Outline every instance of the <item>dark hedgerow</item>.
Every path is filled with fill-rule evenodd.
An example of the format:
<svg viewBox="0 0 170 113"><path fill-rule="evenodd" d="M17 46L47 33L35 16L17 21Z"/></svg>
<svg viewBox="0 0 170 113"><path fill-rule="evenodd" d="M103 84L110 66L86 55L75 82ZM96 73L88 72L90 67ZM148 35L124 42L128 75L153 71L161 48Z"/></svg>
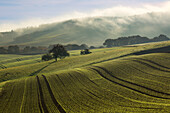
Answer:
<svg viewBox="0 0 170 113"><path fill-rule="evenodd" d="M51 54L46 54L42 56L42 60L44 61L48 61L54 58L53 57Z"/></svg>
<svg viewBox="0 0 170 113"><path fill-rule="evenodd" d="M93 53L88 50L90 49L84 49L86 50L81 50L80 53L82 55Z"/></svg>

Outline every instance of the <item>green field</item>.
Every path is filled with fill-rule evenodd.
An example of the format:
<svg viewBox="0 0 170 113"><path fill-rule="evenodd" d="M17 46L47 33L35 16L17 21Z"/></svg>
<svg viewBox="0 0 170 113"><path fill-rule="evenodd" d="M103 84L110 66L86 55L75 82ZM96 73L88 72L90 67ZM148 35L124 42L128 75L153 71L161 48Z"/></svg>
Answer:
<svg viewBox="0 0 170 113"><path fill-rule="evenodd" d="M166 46L170 46L170 41L162 42L131 46L130 46L96 49L92 50L92 54L86 55L79 55L79 50L69 52L71 56L57 61L53 60L45 62L41 61L41 55L0 55L0 113L51 113L62 113L66 112L77 113L89 113L93 112L98 113L146 113L168 113L170 109L170 53L163 53L159 52L140 55L131 54L139 51L162 47Z"/></svg>

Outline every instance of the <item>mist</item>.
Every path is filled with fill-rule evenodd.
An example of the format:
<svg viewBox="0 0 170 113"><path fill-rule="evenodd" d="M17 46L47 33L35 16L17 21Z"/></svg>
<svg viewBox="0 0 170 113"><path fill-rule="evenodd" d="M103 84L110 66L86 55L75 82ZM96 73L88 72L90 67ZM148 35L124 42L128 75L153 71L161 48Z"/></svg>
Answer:
<svg viewBox="0 0 170 113"><path fill-rule="evenodd" d="M15 30L24 28L33 27L38 27L43 24L49 24L59 22L61 22L72 19L82 19L86 18L107 17L122 17L126 18L129 16L141 15L154 12L157 13L168 13L170 9L170 2L161 2L163 3L155 4L143 4L139 6L131 6L119 5L107 8L101 9L94 9L91 11L84 12L76 11L71 12L63 14L59 16L55 16L43 17L33 17L22 20L14 21L0 21L0 32L7 31ZM143 17L142 19L146 20L149 17ZM119 20L122 21L127 22L127 20Z"/></svg>
<svg viewBox="0 0 170 113"><path fill-rule="evenodd" d="M154 13L150 13L138 15L133 16L119 17L104 17L92 18L88 18L80 20L76 24L82 26L87 27L91 26L89 27L96 29L100 29L100 30L109 34L108 38L116 38L122 36L137 35L146 36L152 38L161 34L165 34L170 36L170 32L169 34L170 28L170 22L169 24L170 17L170 13L168 12L156 12L158 13L152 12Z"/></svg>

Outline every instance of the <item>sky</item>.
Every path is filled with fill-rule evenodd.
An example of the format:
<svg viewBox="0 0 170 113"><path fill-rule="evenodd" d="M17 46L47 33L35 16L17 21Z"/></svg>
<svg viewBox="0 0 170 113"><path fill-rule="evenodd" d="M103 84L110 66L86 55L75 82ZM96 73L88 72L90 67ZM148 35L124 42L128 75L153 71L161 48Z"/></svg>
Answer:
<svg viewBox="0 0 170 113"><path fill-rule="evenodd" d="M168 0L0 0L0 32L5 31L9 31L14 29L33 26L37 26L43 24L62 21L70 19L80 18L102 16L110 16L117 17L137 15L150 12L165 12L169 10L170 10L170 1Z"/></svg>

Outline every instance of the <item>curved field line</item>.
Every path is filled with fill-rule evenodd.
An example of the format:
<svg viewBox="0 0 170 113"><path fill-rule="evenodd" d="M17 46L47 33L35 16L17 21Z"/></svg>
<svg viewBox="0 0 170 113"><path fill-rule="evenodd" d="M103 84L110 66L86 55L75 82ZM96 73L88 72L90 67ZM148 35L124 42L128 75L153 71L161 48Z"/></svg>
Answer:
<svg viewBox="0 0 170 113"><path fill-rule="evenodd" d="M166 89L169 89L170 88L166 83L162 83L157 80L156 81L152 79L156 79L154 78L153 77L148 79L149 78L146 78L148 75L143 76L142 74L142 76L138 74L132 74L134 75L134 79L132 82L131 77L130 78L126 78L125 76L125 78L120 76L120 77L118 76L119 74L117 76L117 74L116 73L117 77L121 79L135 84L135 85L139 85L137 84L141 85L139 87L143 86L142 87L150 88L152 90L154 89L155 91L160 92L167 93L167 91L170 91ZM121 75L127 76L130 76L132 75L130 74L125 70L117 68L116 70L122 73ZM157 88L149 87L151 86L155 86ZM165 88L166 90L162 90L160 89ZM138 81L142 84L139 84L137 81ZM133 67L132 69L128 68L131 70L133 70ZM170 95L170 93L168 93L169 95ZM129 67L131 66L126 66Z"/></svg>
<svg viewBox="0 0 170 113"><path fill-rule="evenodd" d="M124 96L118 93L114 92L110 89L100 86L100 88L102 88L104 90L114 94L123 98L130 101L144 104L158 105L165 106L170 106L170 104L163 103L159 103L153 102L155 103L151 102L148 102L137 100L130 98ZM90 68L88 70L92 71L94 70ZM104 80L109 81L107 79Z"/></svg>
<svg viewBox="0 0 170 113"><path fill-rule="evenodd" d="M61 79L60 79L59 75L56 74L57 77L64 87L65 87L65 85Z"/></svg>
<svg viewBox="0 0 170 113"><path fill-rule="evenodd" d="M165 72L168 72L169 74L170 71L161 69L151 65L141 61L137 60L132 60L132 61L145 65L154 69L157 70Z"/></svg>
<svg viewBox="0 0 170 113"><path fill-rule="evenodd" d="M63 81L61 79L57 73L56 75L57 77L61 83L66 89L68 87L65 87L65 85ZM79 107L82 107L78 104L80 103L77 103L77 102L72 99L72 102L73 100L75 104L76 103ZM91 107L87 105L81 102L81 104L89 108ZM83 109L89 112L89 110L84 108ZM67 92L64 93L68 95L69 98L69 94L67 94ZM68 106L67 107L71 110ZM65 90L63 89L62 87L63 91ZM56 77L55 79L57 80ZM70 98L71 98L71 97L70 96ZM93 108L91 108L91 109L92 109Z"/></svg>
<svg viewBox="0 0 170 113"><path fill-rule="evenodd" d="M103 104L103 105L112 106L113 105L107 104L102 101L102 99L98 96L90 91L88 90L87 89L89 89L89 87L87 87L87 85L84 85L77 77L75 77L82 84L83 87L86 87L82 89L78 89L81 90L82 92L84 92L84 94L85 94L88 96L92 99ZM96 98L98 98L98 99L96 99L93 97L91 95L95 96ZM69 74L73 78L71 74ZM85 90L86 92L82 91ZM85 93L88 92L89 94ZM89 94L91 94L90 96ZM78 87L78 86L77 87ZM86 89L85 89L86 88ZM99 99L99 100L98 99ZM104 107L104 106L103 106Z"/></svg>
<svg viewBox="0 0 170 113"><path fill-rule="evenodd" d="M102 86L99 86L100 88L106 91L116 95L123 98L132 102L134 102L142 104L156 105L163 106L170 106L170 104L162 103L151 102L147 102L143 101L130 98L124 96L118 93L114 92L110 89L106 88ZM92 71L94 70L90 68L88 70ZM108 81L107 78L106 81ZM123 105L118 105L121 106ZM162 109L161 107L160 109Z"/></svg>
<svg viewBox="0 0 170 113"><path fill-rule="evenodd" d="M94 101L88 101L93 104L98 104L100 102L102 102L98 100L93 97L82 90L83 88L82 89L80 88L79 87L74 81L73 79L73 81L70 79L72 82L78 89L77 91L84 92L82 93L88 96L88 97L96 101L92 102ZM99 109L92 107L94 106L90 106L84 103L83 104L83 105L88 107L89 108L97 111ZM70 77L71 75L71 78L75 78L69 73L68 73ZM98 101L99 102L95 103L94 102ZM79 79L78 81L81 83ZM77 78L76 77L76 79L77 79ZM79 95L80 95L80 94L79 93ZM103 107L104 107L104 106L103 105Z"/></svg>
<svg viewBox="0 0 170 113"><path fill-rule="evenodd" d="M55 105L61 113L66 113L66 112L62 107L57 101L55 98L50 86L45 76L43 75L42 75L44 79L47 86L49 92L52 100Z"/></svg>
<svg viewBox="0 0 170 113"><path fill-rule="evenodd" d="M11 98L14 90L14 86L13 85L11 93L5 105L5 106L2 111L4 111L9 102L9 101Z"/></svg>
<svg viewBox="0 0 170 113"><path fill-rule="evenodd" d="M91 108L92 109L90 106L83 103L82 102L78 103L76 103L78 102L72 99L71 98L69 94L65 91L67 87L66 86L64 90L63 87L62 90L66 92L64 93L68 95L68 98L69 96L71 100L80 107L81 107L80 104L80 103L88 108ZM85 110L89 112L90 112L89 109L82 108ZM55 79L57 80L56 77ZM61 79L61 81L62 81L62 80ZM73 86L73 88L74 88L74 87ZM71 109L70 108L70 110L71 110Z"/></svg>
<svg viewBox="0 0 170 113"><path fill-rule="evenodd" d="M163 68L170 69L170 68L159 64L153 61L146 59L140 58L136 58L134 59L139 59L144 61L149 62L158 66L162 67Z"/></svg>
<svg viewBox="0 0 170 113"><path fill-rule="evenodd" d="M100 89L104 89L102 90L109 92L118 96L125 99L130 101L133 102L141 104L145 104L158 105L170 106L169 104L160 103L156 103L146 102L140 101L125 97L124 96L111 91L112 90L109 90L103 87L100 87ZM85 90L91 94L92 95L97 96L95 97L100 98L99 96L98 96L94 93L88 90L90 88L86 87L86 85L84 86L88 89L83 89ZM147 109L153 109L155 108L149 107L132 107L134 108ZM105 104L110 106L114 107L113 106L109 104ZM119 104L118 104L117 105L121 107L123 106ZM114 102L109 100L111 99L107 100L107 101L112 102ZM156 108L159 109L164 109L162 108ZM99 87L98 83L97 86ZM90 70L90 69L91 68L87 69ZM82 85L84 84L82 83L81 83ZM86 77L89 79L87 76ZM108 99L107 97L106 99Z"/></svg>
<svg viewBox="0 0 170 113"><path fill-rule="evenodd" d="M43 112L41 104L40 100L41 102L40 97L40 95L38 90L38 86L37 88L37 92L38 98L38 104L40 111L40 113L44 113Z"/></svg>
<svg viewBox="0 0 170 113"><path fill-rule="evenodd" d="M155 84L157 84L156 87L158 84L162 87L161 88L164 86L170 88L166 83L158 82L160 81L152 80L144 77L147 77L145 76L140 76L136 75L135 78L136 79L141 80L149 82L147 83L151 82ZM127 75L126 73L125 75ZM162 92L164 92L163 90ZM148 85L149 85L149 84L148 83Z"/></svg>
<svg viewBox="0 0 170 113"><path fill-rule="evenodd" d="M89 111L89 107L90 109L97 110L91 107L92 107L84 103L79 101L77 102L77 100L74 100L72 99L72 101L74 101L78 106L82 107L79 105L80 104L87 107L88 109L86 109L84 108L84 110L88 111L88 112L91 112ZM69 80L70 80L70 82L72 82L74 84L74 86L78 87L77 84L76 85L75 82L68 77ZM77 90L77 89L75 89L75 87L72 88L74 89ZM82 92L80 88L79 89ZM79 95L82 95L82 94L79 94ZM72 77L72 75L71 76ZM67 88L67 87L66 87ZM79 103L78 102L79 102Z"/></svg>
<svg viewBox="0 0 170 113"><path fill-rule="evenodd" d="M90 95L89 96L89 92L88 94L85 90L84 92L85 89L84 88L80 88L80 86L74 82L76 78L77 80L80 84L82 84L78 78L74 76L69 73L67 74L71 77L69 77L70 81L71 82L75 85L73 86L76 86L76 89L75 89L77 93L80 92L79 95L81 95L83 97L85 94L86 96L87 97L91 99L89 100L96 100L94 101L90 101L88 102L94 105L96 105L97 103L98 107L100 106L101 108L101 105L98 104L102 102L103 103L101 100L100 102L101 99L99 98L100 99L99 101L98 99L95 99L97 98ZM89 106L88 104L81 102L80 101L81 104L95 111L99 111L98 110L97 108L93 106ZM85 86L83 85L82 85L83 87ZM103 107L107 108L104 106L103 106ZM106 104L102 104L105 105L106 105Z"/></svg>
<svg viewBox="0 0 170 113"><path fill-rule="evenodd" d="M42 89L39 78L40 77L36 76L39 90L39 94L42 107L45 113L49 113L49 112L46 105L45 104L43 94Z"/></svg>
<svg viewBox="0 0 170 113"><path fill-rule="evenodd" d="M29 76L33 76L36 75L46 68L52 64L56 62L57 61L54 61L41 68L34 72L29 75Z"/></svg>
<svg viewBox="0 0 170 113"><path fill-rule="evenodd" d="M154 74L153 74L146 72L143 71L131 65L131 67L145 74L146 74L156 77L161 77L168 78L169 80L170 77L164 76L160 75L162 76Z"/></svg>
<svg viewBox="0 0 170 113"><path fill-rule="evenodd" d="M63 82L60 78L58 74L56 74L57 78L56 77L54 77L55 81L57 81L57 83L60 83L58 82L58 79L59 79L60 82L61 82L62 85L65 87L65 85ZM68 107L69 106L64 103L64 101L60 97L61 100L64 104L71 111L70 107ZM64 89L61 86L60 89L62 89L62 92L64 92ZM69 98L69 95L65 92L65 95L68 95ZM55 85L53 84L53 86L58 86L58 85ZM59 92L58 94L60 96ZM57 79L58 78L58 79ZM56 87L55 87L56 88Z"/></svg>
<svg viewBox="0 0 170 113"><path fill-rule="evenodd" d="M164 108L160 108L148 107L141 107L129 106L125 106L119 105L122 107L134 108L145 109L162 109Z"/></svg>
<svg viewBox="0 0 170 113"><path fill-rule="evenodd" d="M82 71L77 69L77 71L76 72L84 76L85 78L95 85L98 86L98 84L97 84L86 76L85 76L82 74L81 73ZM79 71L80 72L78 72L78 71Z"/></svg>
<svg viewBox="0 0 170 113"><path fill-rule="evenodd" d="M107 88L101 87L103 89L114 94L123 98L130 101L144 104L148 104L157 105L170 106L170 104L160 103L147 102L133 99L129 98L117 93L112 91L112 90ZM107 80L107 79L106 78L106 80Z"/></svg>
<svg viewBox="0 0 170 113"><path fill-rule="evenodd" d="M100 95L100 97L95 94L96 93L96 91L99 92L102 90L99 88L99 85L95 83L94 81L91 80L88 77L80 73L81 73L76 71L76 73L77 73L83 76L84 77L90 82L93 83L89 86L89 85L85 84L85 83L81 82L81 80L80 80L75 76L76 79L81 83L82 86L86 88L82 89L84 90L92 95L101 100L101 97L103 97L106 98L106 97L103 96L103 95ZM113 106L111 104L106 104L106 103L102 102L104 105ZM95 89L96 91L94 91L92 92L92 90L89 90L91 88ZM112 101L108 100L106 100L113 103ZM73 76L70 74L70 76ZM94 94L93 92L95 92ZM97 100L98 102L99 100ZM92 85L92 84L94 84ZM100 91L99 91L100 90ZM108 99L108 98L107 98ZM96 100L96 99L95 100Z"/></svg>
<svg viewBox="0 0 170 113"><path fill-rule="evenodd" d="M85 90L89 93L98 98L101 99L101 98L92 92L86 89L83 90Z"/></svg>
<svg viewBox="0 0 170 113"><path fill-rule="evenodd" d="M114 81L106 77L101 72L94 68L90 68L94 70L104 78L113 83L114 83L124 87L130 89L139 93L146 95L148 96L155 97L155 98L161 98L161 99L170 99L170 98L166 98L166 97L155 96L155 95L152 95L130 87ZM111 72L108 73L110 75L109 73ZM105 71L105 70L104 70ZM107 72L106 72L107 73ZM122 81L122 80L121 80ZM124 80L123 81L124 81Z"/></svg>
<svg viewBox="0 0 170 113"><path fill-rule="evenodd" d="M27 80L26 78L25 83L24 90L23 97L20 108L20 113L22 112L23 103L25 99L26 87Z"/></svg>
<svg viewBox="0 0 170 113"><path fill-rule="evenodd" d="M64 88L60 87L62 89L62 92L64 92L66 96L67 95L71 99L71 101L73 101L76 105L78 105L78 107L83 107L80 105L81 104L87 107L87 108L90 108L90 106L83 103L79 101L80 103L77 102L77 100L76 101L72 99L72 97L70 97L70 95L67 93L66 89L67 90L67 87ZM82 109L86 110L86 111L90 112L89 109L85 109L85 107L83 108ZM72 109L67 105L67 107L70 109L70 111L72 111ZM56 81L58 81L58 79L57 79L58 77L57 78L55 77ZM73 89L75 88L73 87ZM58 95L60 95L59 93ZM63 103L65 102L63 101ZM61 82L62 80L60 81ZM64 83L64 82L63 82ZM61 83L62 84L62 83ZM66 104L65 104L66 105ZM80 112L80 111L79 111Z"/></svg>
<svg viewBox="0 0 170 113"><path fill-rule="evenodd" d="M65 87L65 85L61 79L58 74L56 74L57 78L55 77L53 79L56 79L54 80L56 83L60 83L61 82L61 84ZM69 111L71 111L71 108L63 100L62 98L60 98L64 105L67 107L67 109L69 109ZM62 91L61 92L65 92L65 95L67 95L69 97L69 95L67 94L67 92L65 92L65 90L63 89L63 87L60 86L60 89L62 89ZM56 84L55 85L53 84L53 86L55 89L58 89L55 87L54 86L58 86L58 84L57 85ZM60 93L57 92L58 96L60 96ZM58 82L58 81L60 81ZM58 78L58 79L57 79Z"/></svg>
<svg viewBox="0 0 170 113"><path fill-rule="evenodd" d="M136 68L137 67L134 67L130 65L127 66L129 66L133 69L137 70L138 72L139 70L139 73L147 74L147 76L148 77L148 76L153 78L151 79L149 78L145 78L146 76L146 75L144 76L137 75L137 77L138 77L144 80L151 81L156 83L161 84L165 86L167 86L169 85L164 82L158 80L163 79L169 80L168 79L170 80L170 77L162 76L148 73ZM161 79L156 80L152 80L154 78L153 77L158 78L158 77Z"/></svg>
<svg viewBox="0 0 170 113"><path fill-rule="evenodd" d="M0 67L3 69L6 69L7 67L1 64L0 63Z"/></svg>
<svg viewBox="0 0 170 113"><path fill-rule="evenodd" d="M102 89L103 89L106 91L113 93L113 94L116 94L116 95L121 97L127 100L132 101L132 102L137 102L137 103L144 103L144 104L149 104L147 102L137 101L133 99L128 98L123 96L123 95L118 94L107 89L102 87ZM88 70L93 71L90 67ZM90 88L86 87L86 84L85 87L88 89ZM163 105L167 105L167 104L164 104L162 103ZM97 84L98 87L100 86ZM90 79L86 76L87 78ZM81 73L79 73L80 75ZM80 72L81 72L81 71ZM78 72L77 72L78 73ZM94 86L93 86L94 87ZM101 88L101 87L100 88ZM108 99L108 98L107 98ZM153 103L152 103L153 104ZM155 103L154 103L155 104Z"/></svg>
<svg viewBox="0 0 170 113"><path fill-rule="evenodd" d="M97 107L101 107L101 105L100 105L102 103L102 108L108 108L108 105L109 107L114 107L112 105L104 103L101 98L97 97L95 94L93 94L87 90L85 89L80 89L81 92L83 92L84 94L87 95L89 98L91 98L92 101L91 102L92 104L97 105ZM94 106L91 106L91 109L96 110L96 111L98 110L97 108L94 108ZM83 90L85 90L84 92ZM97 100L96 98L98 98ZM88 93L85 92L88 92ZM94 95L92 96L92 95ZM104 105L106 105L104 106ZM88 93L89 93L89 94ZM93 97L94 96L94 97ZM96 98L95 97L96 97ZM99 99L100 99L100 100ZM93 101L94 100L94 101Z"/></svg>
<svg viewBox="0 0 170 113"><path fill-rule="evenodd" d="M106 59L105 60L93 62L82 66L83 67L91 65L105 62L117 59L125 57L132 55L131 53L129 54L127 54L115 57Z"/></svg>
<svg viewBox="0 0 170 113"><path fill-rule="evenodd" d="M112 73L111 73L107 70L104 68L98 66L94 66L97 67L103 70L110 75L115 78L121 81L134 85L144 88L148 90L153 91L157 93L159 93L165 95L170 96L170 94L168 93L166 93L152 89L138 84L131 82L130 82L126 80L124 80L120 78L113 76ZM170 99L170 98L169 97L169 99Z"/></svg>

